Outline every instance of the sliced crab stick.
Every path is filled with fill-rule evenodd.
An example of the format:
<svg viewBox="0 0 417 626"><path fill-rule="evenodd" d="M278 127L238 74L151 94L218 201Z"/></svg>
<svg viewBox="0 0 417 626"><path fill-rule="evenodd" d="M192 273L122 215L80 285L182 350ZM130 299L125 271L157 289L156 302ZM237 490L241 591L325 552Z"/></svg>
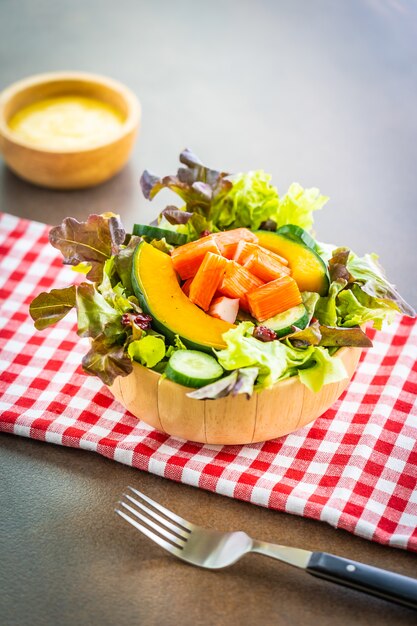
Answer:
<svg viewBox="0 0 417 626"><path fill-rule="evenodd" d="M174 268L183 280L195 276L207 252L211 252L220 256L220 251L213 236L211 235L183 245L173 250L171 254L172 261Z"/></svg>
<svg viewBox="0 0 417 626"><path fill-rule="evenodd" d="M253 291L262 285L264 282L252 274L247 269L232 261L228 261L225 274L221 284L220 283L219 291L224 295L231 298L239 298L241 307L247 310L248 307L246 299L247 294Z"/></svg>
<svg viewBox="0 0 417 626"><path fill-rule="evenodd" d="M285 275L258 288L247 295L247 302L251 315L261 322L293 307L301 303L302 301L301 295L297 285L293 278Z"/></svg>
<svg viewBox="0 0 417 626"><path fill-rule="evenodd" d="M195 304L205 311L209 309L212 298L220 285L223 279L228 261L220 255L211 252L207 252L200 266L191 283L189 293L189 299Z"/></svg>
<svg viewBox="0 0 417 626"><path fill-rule="evenodd" d="M238 312L239 308L239 299L229 298L224 296L220 296L212 300L210 307L208 310L208 314L212 316L223 320L228 322L232 324L235 322Z"/></svg>
<svg viewBox="0 0 417 626"><path fill-rule="evenodd" d="M221 254L226 258L232 259L235 253L238 243L242 241L257 243L259 238L252 232L246 228L238 228L232 230L219 232L213 235L220 249Z"/></svg>
<svg viewBox="0 0 417 626"><path fill-rule="evenodd" d="M246 268L253 274L265 282L268 282L276 279L284 275L290 275L290 270L288 266L284 265L274 258L261 248L259 248L250 254L242 266Z"/></svg>

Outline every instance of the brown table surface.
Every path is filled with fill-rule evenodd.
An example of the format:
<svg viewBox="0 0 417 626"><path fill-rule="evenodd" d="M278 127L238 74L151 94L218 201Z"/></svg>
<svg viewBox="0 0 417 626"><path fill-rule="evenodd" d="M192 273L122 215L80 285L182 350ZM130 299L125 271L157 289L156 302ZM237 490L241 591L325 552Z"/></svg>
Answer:
<svg viewBox="0 0 417 626"><path fill-rule="evenodd" d="M0 87L39 71L74 69L107 74L128 84L143 102L143 127L130 163L117 177L96 189L69 193L51 192L25 184L0 164L0 210L49 223L57 223L66 216L86 217L89 212L118 211L129 229L135 221L148 222L171 196L149 205L141 196L137 179L145 166L161 174L174 173L181 148L192 147L208 165L232 171L262 168L271 172L281 194L294 179L306 186L318 186L332 201L315 219L320 240L350 245L356 252L378 251L388 274L411 304L417 305L415 272L417 125L417 10L415 4L401 0L335 2L321 0L285 2L150 2L127 0L117 3L94 0L41 2L2 0L0 7ZM416 624L416 612L313 578L296 569L256 555L248 557L231 568L217 573L189 567L172 559L113 514L113 507L129 483L198 523L224 529L243 529L257 538L317 550L324 550L410 575L417 575L416 555L371 543L322 523L271 511L189 487L117 464L92 453L68 449L3 434L0 438L0 622L6 626L49 625L243 625L264 624L377 625Z"/></svg>

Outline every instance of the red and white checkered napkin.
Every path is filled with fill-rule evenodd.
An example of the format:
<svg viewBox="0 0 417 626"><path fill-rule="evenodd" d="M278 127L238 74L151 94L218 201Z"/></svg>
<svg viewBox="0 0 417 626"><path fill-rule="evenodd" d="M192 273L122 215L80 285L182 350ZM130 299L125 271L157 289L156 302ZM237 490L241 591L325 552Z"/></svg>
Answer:
<svg viewBox="0 0 417 626"><path fill-rule="evenodd" d="M80 340L75 333L75 317L70 315L51 330L36 332L28 313L29 302L41 291L66 286L75 276L71 270L62 266L59 254L48 243L46 226L0 213L0 430L53 443L95 451L114 460L175 480L274 509L321 520L371 540L417 552L417 324L407 318L400 319L385 332L372 333L374 347L364 353L358 369L348 389L339 401L313 424L285 437L264 443L242 446L201 445L170 437L154 430L125 411L98 379L83 375L79 363L88 346L87 340Z"/></svg>

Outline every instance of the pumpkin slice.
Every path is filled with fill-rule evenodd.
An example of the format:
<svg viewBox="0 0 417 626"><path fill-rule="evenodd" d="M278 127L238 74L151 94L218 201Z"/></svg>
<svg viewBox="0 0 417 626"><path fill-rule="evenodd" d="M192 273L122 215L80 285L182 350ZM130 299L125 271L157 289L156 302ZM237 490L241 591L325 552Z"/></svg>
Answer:
<svg viewBox="0 0 417 626"><path fill-rule="evenodd" d="M223 333L235 326L217 318L212 317L193 304L183 292L181 288L170 256L145 242L141 242L137 247L134 256L132 271L132 280L133 288L143 310L153 317L153 326L172 341L177 334L190 349L202 350L210 353L212 348L219 349L225 348L226 344L222 338Z"/></svg>
<svg viewBox="0 0 417 626"><path fill-rule="evenodd" d="M291 275L298 285L300 291L318 292L322 296L327 294L329 286L329 280L326 266L324 262L316 252L301 241L296 241L276 232L260 230L256 232L259 241L259 245L278 254L287 259L291 271Z"/></svg>

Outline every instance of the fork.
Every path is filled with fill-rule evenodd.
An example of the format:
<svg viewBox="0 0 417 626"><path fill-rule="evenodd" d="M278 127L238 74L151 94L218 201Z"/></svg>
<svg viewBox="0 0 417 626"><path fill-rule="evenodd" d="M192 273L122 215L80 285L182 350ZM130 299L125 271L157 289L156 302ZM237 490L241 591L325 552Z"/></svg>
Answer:
<svg viewBox="0 0 417 626"><path fill-rule="evenodd" d="M313 552L303 549L264 542L253 539L243 531L221 532L196 525L184 519L132 487L127 487L135 497L128 493L123 494L123 498L115 512L142 533L173 555L191 564L208 569L221 569L232 565L247 553L253 552L277 559L286 563L303 569L313 575L409 607L417 609L417 580L409 577L323 552Z"/></svg>

